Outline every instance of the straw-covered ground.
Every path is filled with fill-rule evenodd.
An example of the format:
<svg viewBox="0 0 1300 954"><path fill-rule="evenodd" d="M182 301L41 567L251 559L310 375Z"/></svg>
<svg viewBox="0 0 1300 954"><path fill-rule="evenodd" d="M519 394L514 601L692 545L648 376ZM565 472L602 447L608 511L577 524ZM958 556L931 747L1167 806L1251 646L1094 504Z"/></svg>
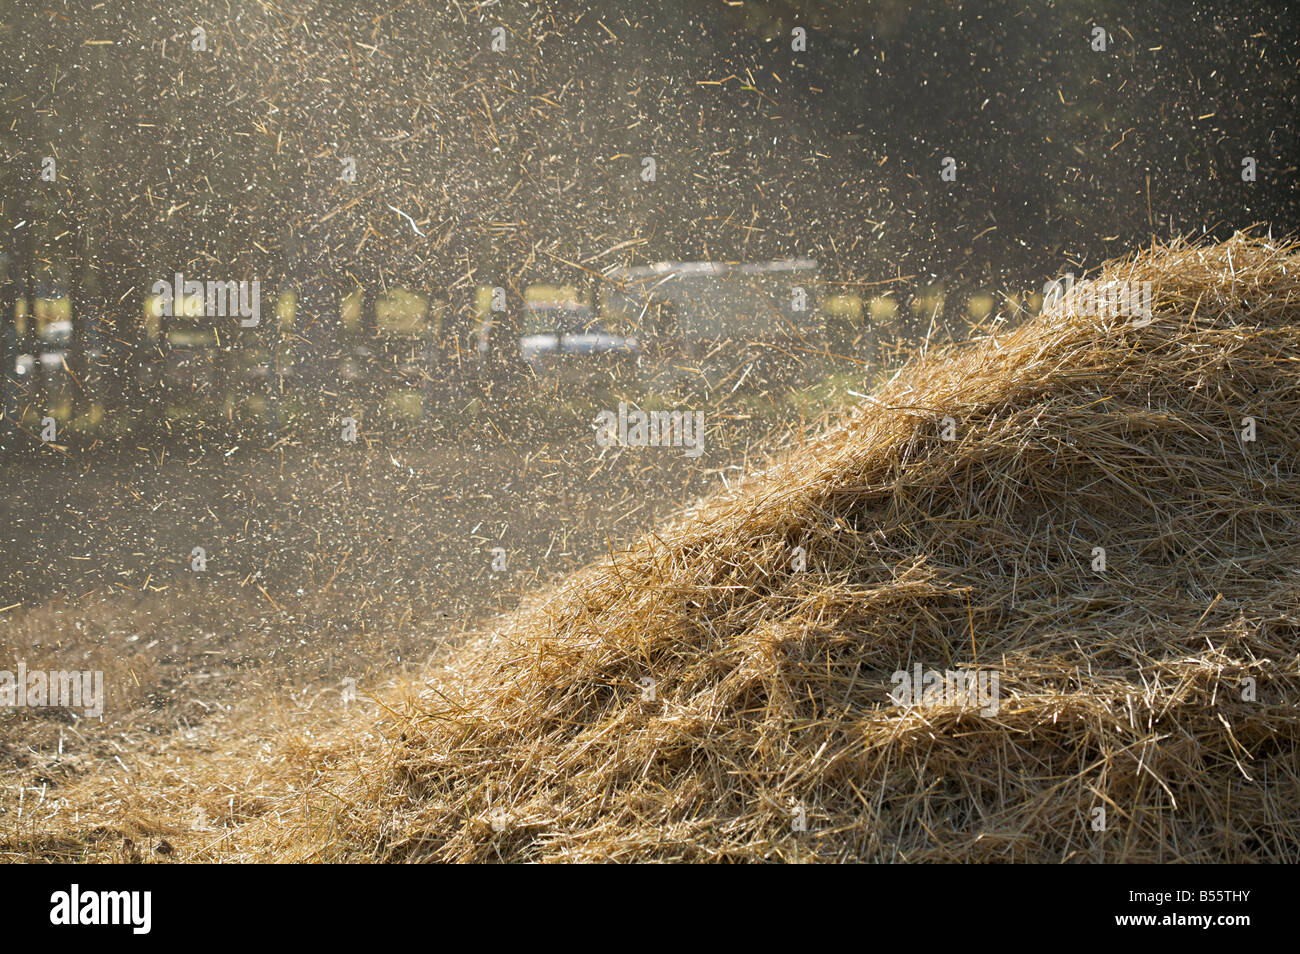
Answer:
<svg viewBox="0 0 1300 954"><path fill-rule="evenodd" d="M335 722L290 720L274 739L227 734L164 747L109 774L67 780L3 834L8 857L141 857L176 860L447 860L1300 861L1300 254L1296 245L1240 234L1219 245L1177 243L1106 265L1099 281L1152 282L1152 318L1088 314L1077 299L999 335L920 357L829 429L605 563L585 570L454 653L446 665ZM997 706L894 702L895 672L929 670L997 673Z"/></svg>

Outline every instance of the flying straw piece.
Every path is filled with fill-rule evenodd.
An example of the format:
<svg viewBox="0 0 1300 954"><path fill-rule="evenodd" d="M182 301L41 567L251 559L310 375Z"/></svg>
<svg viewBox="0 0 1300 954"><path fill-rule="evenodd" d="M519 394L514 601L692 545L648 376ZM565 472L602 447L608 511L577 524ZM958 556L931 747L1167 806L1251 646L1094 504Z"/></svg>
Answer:
<svg viewBox="0 0 1300 954"><path fill-rule="evenodd" d="M414 219L409 215L401 210L390 204L388 204L388 208L389 208L403 217L409 222L413 230L418 236L425 237L425 233L419 229Z"/></svg>

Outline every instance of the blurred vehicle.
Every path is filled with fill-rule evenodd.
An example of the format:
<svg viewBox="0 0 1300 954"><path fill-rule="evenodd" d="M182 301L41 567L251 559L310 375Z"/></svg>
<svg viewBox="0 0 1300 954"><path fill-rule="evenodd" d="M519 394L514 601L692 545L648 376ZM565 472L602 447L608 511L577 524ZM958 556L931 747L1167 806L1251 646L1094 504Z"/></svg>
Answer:
<svg viewBox="0 0 1300 954"><path fill-rule="evenodd" d="M428 296L407 288L393 287L370 298L354 292L344 303L340 317L340 357L336 370L345 394L355 403L381 410L386 417L416 419L424 416L443 394L438 385L446 384L442 339L443 307Z"/></svg>
<svg viewBox="0 0 1300 954"><path fill-rule="evenodd" d="M392 288L380 295L372 302L373 312L369 322L361 315L361 299L350 300L342 309L340 334L343 343L338 372L343 382L364 384L370 390L412 389L420 386L428 369L431 349L438 329L437 316L430 316L431 304L425 297L406 289Z"/></svg>
<svg viewBox="0 0 1300 954"><path fill-rule="evenodd" d="M650 377L660 384L703 376L710 386L768 383L787 377L807 358L825 351L826 340L815 298L819 264L809 258L756 263L662 262L655 265L615 269L607 274L601 305L601 317L622 327L635 328L644 335Z"/></svg>
<svg viewBox="0 0 1300 954"><path fill-rule="evenodd" d="M224 379L222 372L222 343L218 330L209 318L186 314L163 318L160 333L146 353L145 366L146 381L162 390L169 400L180 400L191 396L211 399Z"/></svg>
<svg viewBox="0 0 1300 954"><path fill-rule="evenodd" d="M626 371L635 366L635 359L642 349L637 338L610 333L587 306L570 303L535 303L526 308L519 344L520 357L540 376L582 377L607 371Z"/></svg>
<svg viewBox="0 0 1300 954"><path fill-rule="evenodd" d="M538 380L563 387L586 388L598 384L633 381L642 347L638 338L611 332L588 306L571 301L531 301L526 304L521 323L516 327L490 312L481 323L477 339L477 349L481 366L491 369L500 364L521 365L529 369Z"/></svg>
<svg viewBox="0 0 1300 954"><path fill-rule="evenodd" d="M38 318L37 339L39 354L20 353L15 357L14 372L17 381L43 385L48 395L54 396L66 391L72 383L69 375L70 355L74 328L71 319L59 318L42 321ZM87 315L85 353L88 364L92 366L98 363L102 353L97 321Z"/></svg>
<svg viewBox="0 0 1300 954"><path fill-rule="evenodd" d="M45 323L38 332L39 356L28 353L17 355L15 373L24 380L29 381L34 380L38 375L46 380L61 372L71 342L72 322L67 320L58 320Z"/></svg>
<svg viewBox="0 0 1300 954"><path fill-rule="evenodd" d="M150 297L145 304L145 335L138 355L139 377L142 385L165 403L176 404L195 399L206 402L223 401L230 396L246 396L250 383L261 391L269 387L272 374L276 320L262 322L256 329L241 329L235 319L207 316L203 297L183 295L176 304L174 314L159 313L158 300Z"/></svg>

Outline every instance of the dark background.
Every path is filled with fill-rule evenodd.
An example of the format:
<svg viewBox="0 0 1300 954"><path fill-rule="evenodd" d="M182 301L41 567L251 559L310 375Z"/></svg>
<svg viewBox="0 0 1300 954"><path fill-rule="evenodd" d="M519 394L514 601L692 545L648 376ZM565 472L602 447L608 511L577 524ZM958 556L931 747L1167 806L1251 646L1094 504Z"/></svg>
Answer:
<svg viewBox="0 0 1300 954"><path fill-rule="evenodd" d="M468 323L474 286L503 284L518 296L529 282L591 280L584 268L695 258L754 260L800 254L817 258L827 282L940 281L948 288L1018 289L1172 233L1222 233L1258 222L1284 233L1297 227L1297 21L1286 3L965 2L961 4L721 2L599 3L283 2L90 3L86 0L6 0L0 42L0 228L10 269L0 280L0 321L10 321L15 297L70 287L80 310L105 316L109 404L130 387L121 370L137 340L141 299L152 282L179 269L189 276L261 280L264 298L283 286L299 292L306 364L329 359L336 298L351 290L409 286L449 305L454 335ZM58 158L58 182L39 181L42 157ZM338 181L343 156L358 159L357 182ZM637 178L646 154L659 163L655 184ZM807 53L791 52L791 28L807 28ZM942 157L957 159L958 181L939 181ZM1258 181L1241 181L1242 157L1258 160ZM1109 32L1106 52L1089 48L1094 25ZM192 28L206 30L207 53L190 49ZM506 29L506 52L489 49L496 26ZM389 205L421 222L422 239Z"/></svg>

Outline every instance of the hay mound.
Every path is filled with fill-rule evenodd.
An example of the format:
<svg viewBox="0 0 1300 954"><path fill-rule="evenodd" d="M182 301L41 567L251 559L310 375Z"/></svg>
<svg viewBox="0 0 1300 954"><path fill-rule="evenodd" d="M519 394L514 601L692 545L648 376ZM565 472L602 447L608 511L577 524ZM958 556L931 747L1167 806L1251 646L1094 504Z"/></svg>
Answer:
<svg viewBox="0 0 1300 954"><path fill-rule="evenodd" d="M166 835L186 860L409 860L1300 861L1300 291L1298 246L1240 234L1217 246L1172 245L1105 266L1099 281L1152 282L1152 321L1086 313L1077 296L1012 332L922 357L826 433L607 562L580 573L457 655L381 719L292 731L274 745L251 740L210 760L160 759L125 782L96 781L82 808L133 831ZM896 700L897 673L997 673L996 707L957 698ZM65 836L70 808L30 851L96 856L85 832ZM231 813L224 834L185 834L184 813L205 805Z"/></svg>
<svg viewBox="0 0 1300 954"><path fill-rule="evenodd" d="M343 842L382 859L503 860L1300 861L1300 671L1300 258L1295 247L1240 234L1217 246L1174 245L1106 266L1099 280L1153 283L1153 321L1082 313L1076 299L1010 333L921 359L824 436L608 563L585 571L434 677L412 708L386 784L336 815ZM923 669L998 672L1001 703L994 715L959 702L895 705L893 673Z"/></svg>

